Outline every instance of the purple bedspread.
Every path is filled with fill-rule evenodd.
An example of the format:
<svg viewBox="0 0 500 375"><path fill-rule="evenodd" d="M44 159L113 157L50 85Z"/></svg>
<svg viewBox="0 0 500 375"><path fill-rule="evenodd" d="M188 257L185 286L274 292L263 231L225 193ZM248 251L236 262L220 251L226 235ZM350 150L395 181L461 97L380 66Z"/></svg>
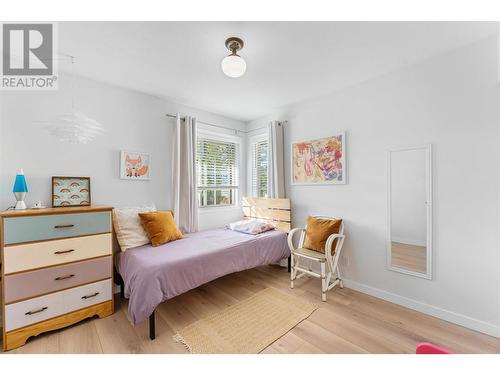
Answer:
<svg viewBox="0 0 500 375"><path fill-rule="evenodd" d="M287 244L287 235L277 229L257 235L245 234L226 229L218 229L186 234L184 239L171 242L159 247L148 245L128 250L117 255L116 266L125 283L125 297L129 298L128 311L133 323L137 324L149 317L160 303L222 276L232 273L272 263L288 257L290 253Z"/></svg>

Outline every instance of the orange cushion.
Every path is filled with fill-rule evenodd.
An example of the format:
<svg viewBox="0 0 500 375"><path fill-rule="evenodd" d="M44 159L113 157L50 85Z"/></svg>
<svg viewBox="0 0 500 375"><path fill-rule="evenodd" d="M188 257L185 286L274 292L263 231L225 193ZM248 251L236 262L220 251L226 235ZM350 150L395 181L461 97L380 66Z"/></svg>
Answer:
<svg viewBox="0 0 500 375"><path fill-rule="evenodd" d="M171 211L157 211L153 212L148 212L138 213L142 224L147 234L151 241L153 247L159 246L166 243L183 238L182 234L177 227Z"/></svg>
<svg viewBox="0 0 500 375"><path fill-rule="evenodd" d="M341 219L323 219L310 216L307 218L307 222L305 238L304 247L308 249L323 253L325 253L325 248L326 242L328 238L331 234L335 234L339 233L340 228L342 221ZM333 255L337 241L336 238L332 246L332 255Z"/></svg>

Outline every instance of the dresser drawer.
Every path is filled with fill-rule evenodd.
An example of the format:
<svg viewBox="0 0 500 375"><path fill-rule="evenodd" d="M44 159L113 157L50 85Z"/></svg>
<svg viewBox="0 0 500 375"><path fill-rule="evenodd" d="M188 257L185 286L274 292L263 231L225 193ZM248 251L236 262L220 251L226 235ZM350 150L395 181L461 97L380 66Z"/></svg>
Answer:
<svg viewBox="0 0 500 375"><path fill-rule="evenodd" d="M101 258L93 259L74 263L15 274L5 276L5 303L9 303L49 293L108 278L112 277L112 257L109 256Z"/></svg>
<svg viewBox="0 0 500 375"><path fill-rule="evenodd" d="M13 217L4 219L4 241L5 245L28 242L80 236L85 235L111 232L111 216L110 212L92 212L90 213L60 214L46 215Z"/></svg>
<svg viewBox="0 0 500 375"><path fill-rule="evenodd" d="M110 278L102 281L58 292L16 303L5 306L5 328L7 332L32 324L87 307L110 300L112 297L112 283Z"/></svg>
<svg viewBox="0 0 500 375"><path fill-rule="evenodd" d="M112 254L112 237L111 233L105 234L41 242L10 246L4 247L4 260L5 274L10 274L16 272L31 270L38 268L62 264Z"/></svg>

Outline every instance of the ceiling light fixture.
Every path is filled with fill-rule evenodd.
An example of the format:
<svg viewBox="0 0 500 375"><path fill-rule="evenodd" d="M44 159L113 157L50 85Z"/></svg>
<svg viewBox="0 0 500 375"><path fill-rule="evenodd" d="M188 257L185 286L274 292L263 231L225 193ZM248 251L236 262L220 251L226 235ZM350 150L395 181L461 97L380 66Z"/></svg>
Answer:
<svg viewBox="0 0 500 375"><path fill-rule="evenodd" d="M64 114L58 116L50 122L46 127L48 133L63 142L74 144L85 144L94 140L98 135L102 134L105 130L103 126L95 120L88 117L82 113L75 110L75 95L74 91L75 69L74 65L75 61L74 56L69 56L72 68L70 89L71 93L71 112Z"/></svg>
<svg viewBox="0 0 500 375"><path fill-rule="evenodd" d="M238 55L237 51L242 49L244 45L243 40L239 38L235 37L229 37L225 42L225 46L232 52L222 60L221 64L222 70L227 77L236 78L241 77L245 73L246 69L246 64L245 60Z"/></svg>

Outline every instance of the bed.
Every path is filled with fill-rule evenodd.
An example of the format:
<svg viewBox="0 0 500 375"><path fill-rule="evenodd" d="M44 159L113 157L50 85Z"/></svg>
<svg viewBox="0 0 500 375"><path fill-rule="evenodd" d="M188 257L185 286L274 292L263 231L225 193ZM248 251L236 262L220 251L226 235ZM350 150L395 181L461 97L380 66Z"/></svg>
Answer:
<svg viewBox="0 0 500 375"><path fill-rule="evenodd" d="M226 229L216 229L186 234L185 238L153 248L150 244L118 253L115 264L118 273L122 296L129 299L128 312L133 324L137 324L149 318L150 338L155 339L154 312L159 304L178 295L225 275L277 262L290 257L290 251L287 245L287 234L290 230L291 211L289 199L243 198L243 218L256 218L273 224L276 229L257 235L246 234Z"/></svg>

